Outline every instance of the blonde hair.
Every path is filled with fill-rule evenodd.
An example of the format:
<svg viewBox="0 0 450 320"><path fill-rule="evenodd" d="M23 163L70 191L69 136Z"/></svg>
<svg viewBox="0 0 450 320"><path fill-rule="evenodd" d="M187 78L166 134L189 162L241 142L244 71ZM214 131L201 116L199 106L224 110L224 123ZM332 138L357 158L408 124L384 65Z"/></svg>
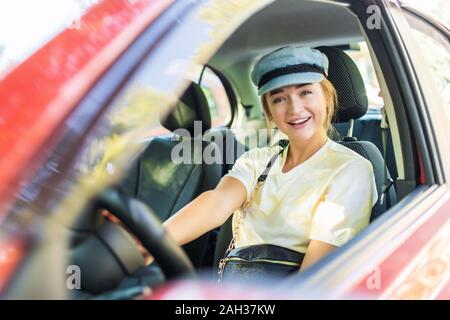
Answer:
<svg viewBox="0 0 450 320"><path fill-rule="evenodd" d="M332 120L335 115L337 102L337 94L336 90L333 85L329 80L325 78L320 82L319 82L323 91L325 96L326 108L326 117L324 125L324 129L325 129L328 136L335 135L335 129L332 125ZM271 117L266 98L266 94L261 96L261 102L266 118L267 129L268 129L270 135L272 131Z"/></svg>

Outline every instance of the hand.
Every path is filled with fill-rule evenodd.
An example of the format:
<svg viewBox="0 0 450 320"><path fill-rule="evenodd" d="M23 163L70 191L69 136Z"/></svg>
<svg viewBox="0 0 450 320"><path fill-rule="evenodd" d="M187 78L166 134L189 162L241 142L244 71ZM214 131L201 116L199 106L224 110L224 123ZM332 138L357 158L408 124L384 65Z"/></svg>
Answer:
<svg viewBox="0 0 450 320"><path fill-rule="evenodd" d="M137 246L139 250L143 256L145 261L145 265L147 266L154 262L154 258L153 257L143 246L140 242L132 233L128 232L133 238L136 242ZM102 210L102 215L111 222L120 226L126 230L128 229L121 223L121 222L118 218L111 214L106 210Z"/></svg>
<svg viewBox="0 0 450 320"><path fill-rule="evenodd" d="M137 241L137 245L139 250L143 256L145 260L145 265L147 266L154 262L154 257L143 247L141 243Z"/></svg>

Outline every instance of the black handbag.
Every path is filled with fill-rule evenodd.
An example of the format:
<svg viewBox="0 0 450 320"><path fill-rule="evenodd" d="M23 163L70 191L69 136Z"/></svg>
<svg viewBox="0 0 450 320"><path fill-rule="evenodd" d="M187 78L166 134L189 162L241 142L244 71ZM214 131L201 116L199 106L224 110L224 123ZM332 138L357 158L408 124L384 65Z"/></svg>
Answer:
<svg viewBox="0 0 450 320"><path fill-rule="evenodd" d="M301 263L305 255L299 252L283 247L270 244L260 244L232 249L224 260L225 265L223 270L222 279L236 279L255 280L268 275L274 277L285 277L300 270Z"/></svg>
<svg viewBox="0 0 450 320"><path fill-rule="evenodd" d="M224 258L220 260L218 273L219 277L219 282L223 279L234 279L238 278L252 280L269 275L276 277L284 277L294 272L299 270L304 257L304 254L287 248L271 244L261 244L235 248L235 244L240 225L246 214L250 203L259 190L266 179L271 168L276 159L284 151L285 145L277 154L272 157L262 174L258 178L257 182L250 196L238 211L238 220L233 231L233 237L225 253Z"/></svg>

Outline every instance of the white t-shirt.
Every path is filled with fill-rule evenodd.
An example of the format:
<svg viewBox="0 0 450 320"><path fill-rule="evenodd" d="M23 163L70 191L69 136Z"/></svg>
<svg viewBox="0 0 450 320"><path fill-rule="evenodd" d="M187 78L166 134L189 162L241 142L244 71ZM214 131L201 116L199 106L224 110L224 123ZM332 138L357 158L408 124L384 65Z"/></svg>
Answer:
<svg viewBox="0 0 450 320"><path fill-rule="evenodd" d="M282 172L288 148L278 157L260 191L254 198L240 227L236 242L236 247L265 243L282 246L300 252L305 253L310 240L315 239L337 246L343 245L368 225L372 207L376 202L378 197L371 163L355 152L329 139L312 157L285 173ZM239 158L226 176L235 178L243 183L249 197L259 176L267 165L273 155L280 151L280 147L255 148L245 153ZM238 211L233 215L233 231L236 226Z"/></svg>

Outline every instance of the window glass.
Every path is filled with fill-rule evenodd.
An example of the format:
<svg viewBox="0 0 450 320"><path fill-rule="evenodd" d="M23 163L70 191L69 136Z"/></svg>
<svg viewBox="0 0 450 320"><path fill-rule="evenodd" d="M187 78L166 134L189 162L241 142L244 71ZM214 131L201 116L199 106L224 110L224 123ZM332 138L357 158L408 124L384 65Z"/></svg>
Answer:
<svg viewBox="0 0 450 320"><path fill-rule="evenodd" d="M201 78L200 85L208 101L208 104L210 108L212 124L212 127L218 127L216 126L226 125L231 119L231 109L229 100L225 89L220 79L210 68L206 67Z"/></svg>
<svg viewBox="0 0 450 320"><path fill-rule="evenodd" d="M402 0L402 3L410 5L420 9L422 11L426 12L426 14L432 16L449 25L450 25L450 1L446 0L433 0L429 1L419 0Z"/></svg>
<svg viewBox="0 0 450 320"><path fill-rule="evenodd" d="M450 44L447 39L432 26L417 18L409 14L406 14L408 22L411 27L412 33L416 43L421 51L423 60L430 71L430 74L434 82L434 87L438 90L436 90L443 102L445 107L447 120L450 126Z"/></svg>
<svg viewBox="0 0 450 320"><path fill-rule="evenodd" d="M220 79L210 68L197 65L188 71L185 77L188 80L199 84L207 100L211 115L211 125L213 128L228 124L231 119L231 106L225 89ZM165 128L160 124L158 126L148 130L146 137L149 138L154 136L170 134L170 131Z"/></svg>
<svg viewBox="0 0 450 320"><path fill-rule="evenodd" d="M356 50L346 50L345 52L350 56L357 66L362 76L365 86L368 98L369 106L368 113L380 113L380 109L384 104L383 99L380 94L380 87L376 77L375 71L372 62L367 44L364 42L360 42L354 45Z"/></svg>

